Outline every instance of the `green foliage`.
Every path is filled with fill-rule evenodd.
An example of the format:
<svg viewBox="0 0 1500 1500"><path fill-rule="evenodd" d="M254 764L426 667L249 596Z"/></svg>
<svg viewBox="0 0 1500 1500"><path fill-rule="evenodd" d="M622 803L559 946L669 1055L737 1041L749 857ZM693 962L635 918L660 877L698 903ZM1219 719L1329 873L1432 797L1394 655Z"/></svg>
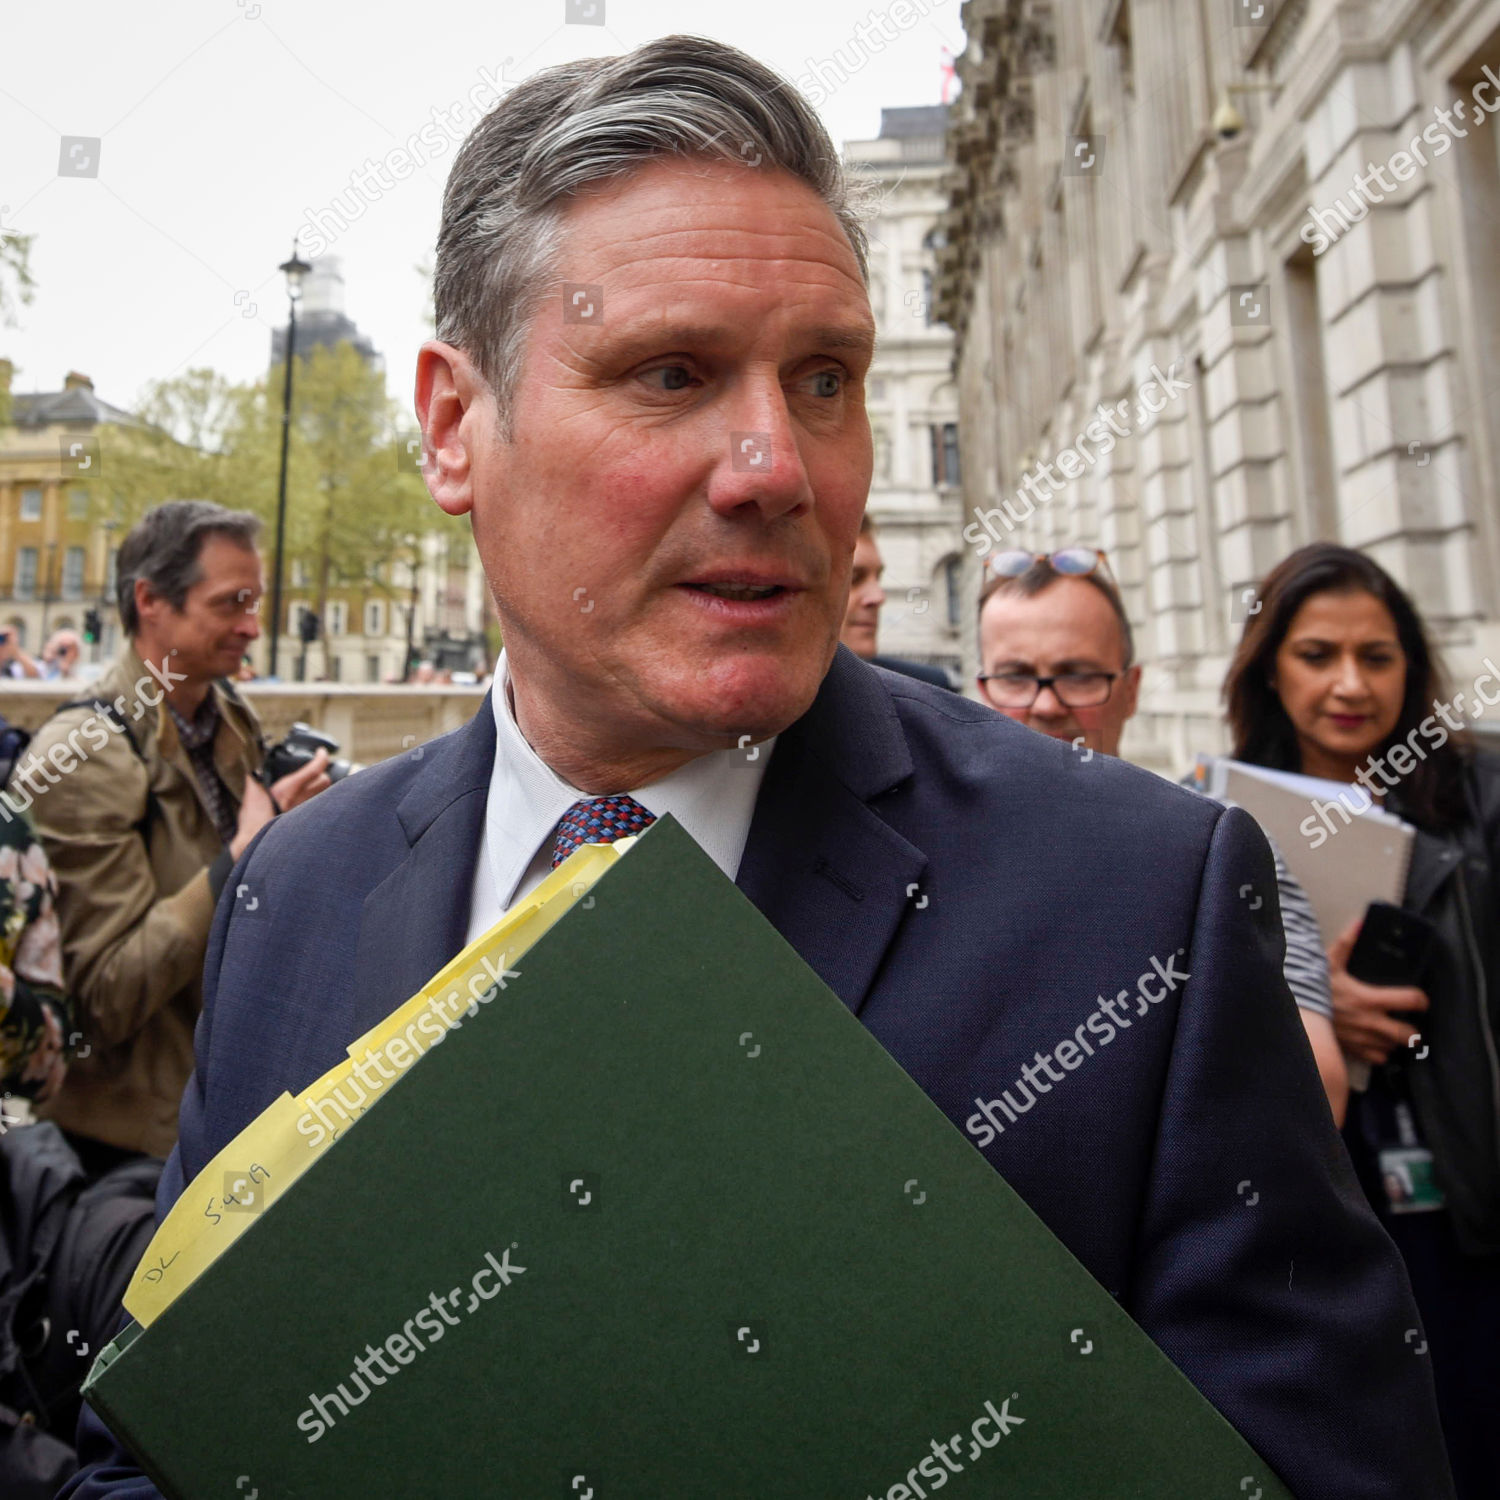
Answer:
<svg viewBox="0 0 1500 1500"><path fill-rule="evenodd" d="M30 268L30 252L35 237L9 231L0 236L0 326L16 326L19 309L33 300L35 284Z"/></svg>
<svg viewBox="0 0 1500 1500"><path fill-rule="evenodd" d="M404 603L421 536L436 531L466 540L467 526L446 516L432 502L420 475L398 455L396 408L385 394L383 375L367 365L349 343L297 357L294 369L287 489L284 594L290 590L293 562L303 563L312 582L312 605L324 618L330 589L370 590ZM127 526L149 507L172 498L200 498L256 513L264 522L263 546L269 575L274 547L282 428L284 365L276 365L263 380L236 387L211 370L194 370L150 388L139 427L115 426L104 435L104 478L115 518Z"/></svg>
<svg viewBox="0 0 1500 1500"><path fill-rule="evenodd" d="M9 231L0 234L0 327L16 326L20 307L33 301L35 283L30 268L30 254L34 237ZM10 392L7 386L0 386L0 426L8 424L11 416Z"/></svg>

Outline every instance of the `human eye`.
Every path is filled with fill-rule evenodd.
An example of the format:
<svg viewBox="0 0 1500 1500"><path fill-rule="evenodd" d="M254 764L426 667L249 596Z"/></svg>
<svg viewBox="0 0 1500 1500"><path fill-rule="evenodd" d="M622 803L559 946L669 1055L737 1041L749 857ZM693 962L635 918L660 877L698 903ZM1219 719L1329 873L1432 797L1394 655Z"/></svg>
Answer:
<svg viewBox="0 0 1500 1500"><path fill-rule="evenodd" d="M848 378L845 372L839 369L829 368L817 372L807 378L804 384L811 389L812 394L825 399L833 398L843 393Z"/></svg>
<svg viewBox="0 0 1500 1500"><path fill-rule="evenodd" d="M638 378L649 385L652 390L669 393L687 389L695 377L685 363L675 362L661 365L639 372Z"/></svg>

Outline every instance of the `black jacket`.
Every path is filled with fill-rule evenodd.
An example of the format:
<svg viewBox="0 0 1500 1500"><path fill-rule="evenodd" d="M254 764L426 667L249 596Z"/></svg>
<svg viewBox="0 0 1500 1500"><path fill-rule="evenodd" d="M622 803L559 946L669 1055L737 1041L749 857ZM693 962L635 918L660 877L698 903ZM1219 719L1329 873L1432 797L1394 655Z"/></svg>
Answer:
<svg viewBox="0 0 1500 1500"><path fill-rule="evenodd" d="M153 1196L163 1163L150 1157L124 1163L90 1185L76 1155L54 1123L44 1122L0 1133L0 1495L7 1500L47 1500L78 1467L71 1443L80 1405L79 1389L96 1353L113 1334L124 1289L153 1232Z"/></svg>
<svg viewBox="0 0 1500 1500"><path fill-rule="evenodd" d="M1428 1055L1407 1059L1405 1066L1416 1120L1434 1159L1434 1169L1445 1194L1458 1244L1469 1254L1500 1254L1500 965L1500 756L1477 751L1464 775L1469 814L1460 830L1445 837L1419 830L1414 846L1404 906L1433 922L1440 935L1423 981L1432 1009L1418 1022ZM1393 797L1390 810L1401 812Z"/></svg>

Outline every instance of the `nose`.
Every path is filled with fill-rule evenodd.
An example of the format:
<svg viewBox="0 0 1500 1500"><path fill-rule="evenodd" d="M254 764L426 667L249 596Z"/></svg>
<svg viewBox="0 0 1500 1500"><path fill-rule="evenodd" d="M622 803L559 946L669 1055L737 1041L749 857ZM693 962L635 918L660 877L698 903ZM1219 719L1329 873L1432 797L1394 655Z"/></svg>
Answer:
<svg viewBox="0 0 1500 1500"><path fill-rule="evenodd" d="M1343 697L1356 699L1364 697L1366 693L1366 684L1364 670L1356 654L1351 651L1340 656L1334 686L1335 691Z"/></svg>
<svg viewBox="0 0 1500 1500"><path fill-rule="evenodd" d="M753 506L769 521L810 509L813 499L810 481L797 444L797 435L780 384L773 379L758 383L755 389L727 406L729 417L722 438L724 444L710 478L708 500L719 514L729 516Z"/></svg>
<svg viewBox="0 0 1500 1500"><path fill-rule="evenodd" d="M1057 696L1054 686L1050 684L1041 688L1029 711L1033 717L1052 718L1065 718L1072 712Z"/></svg>

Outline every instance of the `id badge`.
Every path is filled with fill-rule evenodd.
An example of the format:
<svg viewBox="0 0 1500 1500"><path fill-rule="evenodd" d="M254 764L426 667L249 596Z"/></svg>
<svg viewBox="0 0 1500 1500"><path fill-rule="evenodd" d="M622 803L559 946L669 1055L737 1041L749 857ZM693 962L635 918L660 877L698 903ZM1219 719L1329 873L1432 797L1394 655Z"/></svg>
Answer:
<svg viewBox="0 0 1500 1500"><path fill-rule="evenodd" d="M1420 1145L1391 1147L1380 1150L1378 1160L1380 1174L1390 1212L1394 1215L1435 1211L1444 1207L1444 1196L1435 1179L1432 1153Z"/></svg>

